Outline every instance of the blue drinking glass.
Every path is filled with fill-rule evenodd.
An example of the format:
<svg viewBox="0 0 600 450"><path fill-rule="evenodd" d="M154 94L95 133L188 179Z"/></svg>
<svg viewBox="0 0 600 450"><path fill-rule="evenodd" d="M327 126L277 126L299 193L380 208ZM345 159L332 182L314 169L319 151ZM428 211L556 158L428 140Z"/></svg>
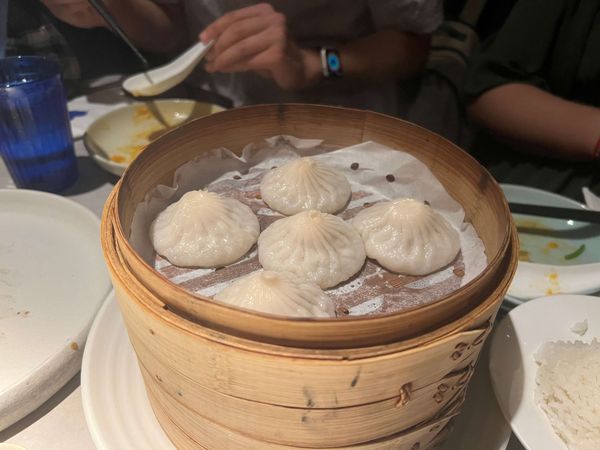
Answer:
<svg viewBox="0 0 600 450"><path fill-rule="evenodd" d="M54 192L60 192L74 183L78 176L77 164L74 152L66 101L58 64L42 57L26 56L19 56L0 59L0 153L17 187Z"/></svg>

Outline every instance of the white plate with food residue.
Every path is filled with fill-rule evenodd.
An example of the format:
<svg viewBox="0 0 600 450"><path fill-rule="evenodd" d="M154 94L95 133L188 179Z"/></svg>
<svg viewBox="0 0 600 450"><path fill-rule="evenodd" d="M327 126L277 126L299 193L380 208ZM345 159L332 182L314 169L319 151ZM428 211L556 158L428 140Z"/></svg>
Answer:
<svg viewBox="0 0 600 450"><path fill-rule="evenodd" d="M91 211L72 201L56 195L35 191L7 189L0 192L0 430L9 426L41 405L79 371L83 347L94 316L111 289L99 242L99 219Z"/></svg>
<svg viewBox="0 0 600 450"><path fill-rule="evenodd" d="M90 155L98 165L113 174L120 176L135 157L151 142L187 121L224 110L221 106L191 100L177 99L159 99L145 102L137 102L118 108L107 113L96 120L89 126L83 137L85 147Z"/></svg>
<svg viewBox="0 0 600 450"><path fill-rule="evenodd" d="M600 225L571 220L514 214L520 241L519 266L506 298L510 303L519 304L525 300L546 295L592 293L600 290L599 264L600 260ZM587 207L575 201L557 194L529 187L506 184L501 185L507 199L512 202L582 209Z"/></svg>

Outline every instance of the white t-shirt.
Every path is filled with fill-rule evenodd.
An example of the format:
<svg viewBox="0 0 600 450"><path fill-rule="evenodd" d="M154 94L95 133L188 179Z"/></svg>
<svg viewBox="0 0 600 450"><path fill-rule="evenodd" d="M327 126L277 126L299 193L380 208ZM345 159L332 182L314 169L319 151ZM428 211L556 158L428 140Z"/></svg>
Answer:
<svg viewBox="0 0 600 450"><path fill-rule="evenodd" d="M317 49L325 45L336 46L373 33L384 28L393 27L399 30L421 34L432 33L442 21L442 0L271 0L274 9L286 15L289 35L300 47ZM334 80L301 91L289 92L283 91L272 81L252 72L208 74L199 68L193 75L194 82L233 100L235 106L265 103L295 102L337 105L377 111L392 114L397 113L400 93L396 82L350 86L346 83L338 83ZM196 41L199 33L207 26L227 12L258 3L250 0L155 0L166 2L179 1L183 3L191 41Z"/></svg>

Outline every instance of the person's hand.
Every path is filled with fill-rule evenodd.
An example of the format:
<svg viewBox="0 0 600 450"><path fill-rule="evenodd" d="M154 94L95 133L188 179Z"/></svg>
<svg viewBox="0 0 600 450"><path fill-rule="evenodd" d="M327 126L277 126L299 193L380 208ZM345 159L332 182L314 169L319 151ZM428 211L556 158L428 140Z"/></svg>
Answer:
<svg viewBox="0 0 600 450"><path fill-rule="evenodd" d="M253 71L271 78L283 89L298 89L314 84L320 75L320 59L316 52L299 48L288 36L285 16L277 12L269 4L263 3L227 13L207 27L199 36L202 42L206 43L212 40L217 41L206 57L207 63L205 67L208 72L230 72Z"/></svg>
<svg viewBox="0 0 600 450"><path fill-rule="evenodd" d="M50 11L54 15L59 19L73 26L84 28L90 28L104 26L105 23L101 16L94 10L87 0L41 0Z"/></svg>

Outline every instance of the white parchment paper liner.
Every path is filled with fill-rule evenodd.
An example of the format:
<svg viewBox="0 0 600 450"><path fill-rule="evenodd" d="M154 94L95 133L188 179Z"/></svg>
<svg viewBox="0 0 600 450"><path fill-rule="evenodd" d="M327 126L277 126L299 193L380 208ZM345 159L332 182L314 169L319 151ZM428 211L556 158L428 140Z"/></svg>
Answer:
<svg viewBox="0 0 600 450"><path fill-rule="evenodd" d="M369 195L354 202L363 204L401 197L408 197L428 201L432 208L445 217L454 228L459 232L464 269L461 286L467 283L484 270L487 264L484 245L471 224L464 222L464 210L445 190L441 184L424 164L409 154L374 142L367 142L339 149L324 145L321 140L298 139L291 136L274 136L259 144L250 144L243 150L241 158L223 147L209 151L175 170L173 186L160 185L148 192L145 199L136 209L132 224L130 242L135 250L153 267L160 269L155 263L155 255L149 235L150 225L159 212L180 198L185 192L203 188L211 190L211 185L222 180L229 180L236 175L250 176L254 173L260 173L298 157L311 155L344 173L350 182L353 191L368 191ZM410 284L414 288L431 286L443 278L452 275L446 269L424 277ZM376 300L369 305L357 305L349 314L366 314L378 306ZM218 290L208 287L193 293L210 296L222 289L220 285ZM210 272L214 269L189 269L195 273ZM352 163L359 163L359 170L351 170ZM360 205L350 202L346 210ZM349 289L343 284L333 291ZM394 182L387 181L386 175L393 175ZM255 251L244 259L255 256Z"/></svg>

